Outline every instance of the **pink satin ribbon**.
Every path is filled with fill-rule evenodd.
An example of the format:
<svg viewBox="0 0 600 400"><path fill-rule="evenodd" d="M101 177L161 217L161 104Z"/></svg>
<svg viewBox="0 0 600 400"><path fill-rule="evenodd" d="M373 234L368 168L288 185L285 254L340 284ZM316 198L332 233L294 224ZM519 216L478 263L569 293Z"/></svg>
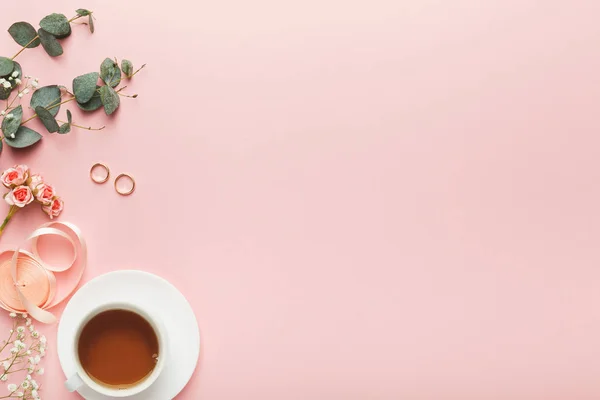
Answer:
<svg viewBox="0 0 600 400"><path fill-rule="evenodd" d="M57 322L57 318L47 310L59 304L71 295L79 284L87 263L87 247L82 234L78 227L68 222L50 222L39 227L26 239L24 243L31 241L31 253L18 247L14 250L6 250L0 253L0 260L3 256L12 252L11 258L0 262L0 307L11 312L26 312L38 321L49 324ZM56 236L66 239L73 248L73 259L65 265L61 266L50 265L42 259L39 253L37 243L39 238L45 236ZM57 283L56 274L67 273L73 276L69 285L61 294L57 296Z"/></svg>

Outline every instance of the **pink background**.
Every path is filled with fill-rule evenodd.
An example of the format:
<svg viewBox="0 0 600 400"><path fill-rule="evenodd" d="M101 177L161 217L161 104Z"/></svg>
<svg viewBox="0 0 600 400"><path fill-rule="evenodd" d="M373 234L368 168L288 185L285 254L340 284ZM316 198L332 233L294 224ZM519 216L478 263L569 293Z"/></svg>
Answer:
<svg viewBox="0 0 600 400"><path fill-rule="evenodd" d="M127 90L141 97L125 101L116 117L74 115L80 124L108 125L103 132L76 131L66 136L49 135L32 151L18 153L5 148L0 159L1 168L24 161L54 184L67 201L63 219L77 223L85 233L90 247L90 265L84 280L115 269L136 268L159 274L174 283L191 300L204 337L199 369L179 399L231 400L380 399L451 400L579 400L600 398L599 313L600 158L600 3L596 0L418 0L360 1L336 0L122 1L62 0L38 2L27 0L2 8L1 29L20 19L35 23L50 11L71 14L81 6L97 11L96 35L77 26L60 59L49 59L40 48L27 51L18 58L27 74L40 77L42 84L69 83L74 76L96 70L104 57L115 56L149 64ZM87 176L90 165L104 160L115 174L125 170L136 176L139 189L129 199L117 196L110 185L93 185ZM45 219L37 209L20 214L0 242L5 246L16 244ZM56 354L49 352L43 398L66 400L78 398L65 392ZM5 32L0 44L0 53L11 56L18 47ZM54 344L56 326L43 328Z"/></svg>

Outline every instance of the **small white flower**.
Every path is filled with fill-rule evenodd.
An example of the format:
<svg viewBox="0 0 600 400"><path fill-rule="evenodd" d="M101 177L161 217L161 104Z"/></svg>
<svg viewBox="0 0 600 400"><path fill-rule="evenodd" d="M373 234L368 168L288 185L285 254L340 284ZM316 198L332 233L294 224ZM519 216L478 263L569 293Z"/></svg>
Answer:
<svg viewBox="0 0 600 400"><path fill-rule="evenodd" d="M35 369L35 367L33 366L29 366L27 370L29 374L30 374L34 373Z"/></svg>
<svg viewBox="0 0 600 400"><path fill-rule="evenodd" d="M10 334L14 333L14 331L12 328L9 332Z"/></svg>
<svg viewBox="0 0 600 400"><path fill-rule="evenodd" d="M31 335L34 338L38 338L40 336L38 331L33 331Z"/></svg>
<svg viewBox="0 0 600 400"><path fill-rule="evenodd" d="M31 318L27 318L26 321L26 326L27 326L31 325L32 321Z"/></svg>
<svg viewBox="0 0 600 400"><path fill-rule="evenodd" d="M13 383L9 384L7 386L8 391L11 392L11 393L16 391L17 389L17 385Z"/></svg>
<svg viewBox="0 0 600 400"><path fill-rule="evenodd" d="M8 79L9 81L13 81L14 79L11 75Z"/></svg>
<svg viewBox="0 0 600 400"><path fill-rule="evenodd" d="M6 111L5 110L1 110L3 111L0 111L0 115L2 116L6 115ZM12 318L16 318L16 314L15 313L11 313L8 315Z"/></svg>
<svg viewBox="0 0 600 400"><path fill-rule="evenodd" d="M38 88L39 84L38 80L36 80L38 79L34 80L31 84L33 88Z"/></svg>
<svg viewBox="0 0 600 400"><path fill-rule="evenodd" d="M30 379L31 383L31 384L34 390L36 390L40 387L39 386L36 380L32 379L31 380Z"/></svg>
<svg viewBox="0 0 600 400"><path fill-rule="evenodd" d="M22 388L25 389L29 388L31 384L30 383L28 380L24 380L21 385Z"/></svg>
<svg viewBox="0 0 600 400"><path fill-rule="evenodd" d="M26 348L26 344L20 340L16 340L14 344L15 344L15 346L19 349L24 349Z"/></svg>
<svg viewBox="0 0 600 400"><path fill-rule="evenodd" d="M14 395L21 398L24 396L23 392L15 392Z"/></svg>
<svg viewBox="0 0 600 400"><path fill-rule="evenodd" d="M35 400L39 399L39 395L37 390L35 389L34 388L31 392L31 394Z"/></svg>
<svg viewBox="0 0 600 400"><path fill-rule="evenodd" d="M17 314L16 316L16 313L12 312L8 315L12 318L16 318ZM6 112L2 111L2 115L6 114L4 113Z"/></svg>
<svg viewBox="0 0 600 400"><path fill-rule="evenodd" d="M28 314L27 313L23 313L20 315L24 318L27 318L28 316Z"/></svg>
<svg viewBox="0 0 600 400"><path fill-rule="evenodd" d="M47 339L43 334L40 338L40 340L39 340L41 344L45 344L47 343Z"/></svg>
<svg viewBox="0 0 600 400"><path fill-rule="evenodd" d="M0 78L0 84L1 84L6 81L4 78Z"/></svg>
<svg viewBox="0 0 600 400"><path fill-rule="evenodd" d="M19 71L16 70L12 72L11 76L15 78L19 77Z"/></svg>
<svg viewBox="0 0 600 400"><path fill-rule="evenodd" d="M29 88L25 88L23 91L24 94L28 94L30 92Z"/></svg>
<svg viewBox="0 0 600 400"><path fill-rule="evenodd" d="M5 118L5 119L10 120L13 118L13 114L10 114L10 113L6 115Z"/></svg>
<svg viewBox="0 0 600 400"><path fill-rule="evenodd" d="M20 98L23 98L24 94L22 92L18 94L19 99Z"/></svg>
<svg viewBox="0 0 600 400"><path fill-rule="evenodd" d="M11 354L17 354L19 352L18 348L14 347L10 349Z"/></svg>
<svg viewBox="0 0 600 400"><path fill-rule="evenodd" d="M25 332L25 328L22 326L18 326L17 328L17 332L20 333L21 333Z"/></svg>
<svg viewBox="0 0 600 400"><path fill-rule="evenodd" d="M32 332L36 329L35 328L34 325L30 325L29 327L29 331Z"/></svg>
<svg viewBox="0 0 600 400"><path fill-rule="evenodd" d="M29 356L28 361L30 365L29 369L30 368L34 368L31 366L35 365L35 359L33 357L30 357Z"/></svg>
<svg viewBox="0 0 600 400"><path fill-rule="evenodd" d="M6 370L9 368L10 368L11 363L9 361L5 361L2 363L2 367Z"/></svg>
<svg viewBox="0 0 600 400"><path fill-rule="evenodd" d="M43 357L46 355L45 350L45 348L41 347L39 351L40 352L40 356Z"/></svg>
<svg viewBox="0 0 600 400"><path fill-rule="evenodd" d="M3 87L5 88L9 88L11 87L11 83L7 81L6 81L2 83Z"/></svg>
<svg viewBox="0 0 600 400"><path fill-rule="evenodd" d="M14 133L9 136L13 139L15 138L15 134Z"/></svg>
<svg viewBox="0 0 600 400"><path fill-rule="evenodd" d="M15 82L18 86L19 85L22 83L21 79L17 78L16 80L15 78Z"/></svg>
<svg viewBox="0 0 600 400"><path fill-rule="evenodd" d="M26 353L26 355L31 355L31 350L27 350Z"/></svg>
<svg viewBox="0 0 600 400"><path fill-rule="evenodd" d="M42 367L38 369L37 372L38 375L43 375L45 371L43 367Z"/></svg>
<svg viewBox="0 0 600 400"><path fill-rule="evenodd" d="M8 380L8 376L5 374L4 374L0 377L0 381L6 382Z"/></svg>
<svg viewBox="0 0 600 400"><path fill-rule="evenodd" d="M37 354L34 358L34 362L35 360L34 364L36 364L36 365L40 363L41 359L42 358L38 355Z"/></svg>
<svg viewBox="0 0 600 400"><path fill-rule="evenodd" d="M28 374L26 377L26 380L31 381L32 379L31 375Z"/></svg>

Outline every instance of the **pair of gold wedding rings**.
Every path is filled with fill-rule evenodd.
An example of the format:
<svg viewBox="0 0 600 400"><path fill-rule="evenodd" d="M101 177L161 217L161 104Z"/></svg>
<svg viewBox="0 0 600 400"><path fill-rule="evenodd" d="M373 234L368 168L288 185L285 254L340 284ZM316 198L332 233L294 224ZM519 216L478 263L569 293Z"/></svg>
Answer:
<svg viewBox="0 0 600 400"><path fill-rule="evenodd" d="M119 194L123 196L127 196L132 194L135 190L135 182L134 178L130 175L125 173L121 173L115 178L114 185L115 191ZM92 181L98 184L102 184L108 181L110 177L110 172L109 167L102 163L96 163L91 167L90 172L90 177ZM124 190L119 187L119 182L124 179L131 181L130 188ZM100 176L95 175L94 172L98 170L103 170L104 174Z"/></svg>

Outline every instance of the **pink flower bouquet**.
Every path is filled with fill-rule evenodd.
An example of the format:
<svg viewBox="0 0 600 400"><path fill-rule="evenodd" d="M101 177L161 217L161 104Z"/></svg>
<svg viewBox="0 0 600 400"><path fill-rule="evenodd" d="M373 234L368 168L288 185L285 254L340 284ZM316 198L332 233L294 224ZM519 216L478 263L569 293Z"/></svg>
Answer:
<svg viewBox="0 0 600 400"><path fill-rule="evenodd" d="M8 223L17 211L31 203L36 202L40 203L43 211L52 219L60 214L63 209L64 205L63 201L57 196L53 187L45 182L41 176L37 174L31 174L28 166L24 165L17 165L4 171L0 177L1 184L11 190L4 195L5 201L11 206L7 216L0 227L0 236Z"/></svg>

